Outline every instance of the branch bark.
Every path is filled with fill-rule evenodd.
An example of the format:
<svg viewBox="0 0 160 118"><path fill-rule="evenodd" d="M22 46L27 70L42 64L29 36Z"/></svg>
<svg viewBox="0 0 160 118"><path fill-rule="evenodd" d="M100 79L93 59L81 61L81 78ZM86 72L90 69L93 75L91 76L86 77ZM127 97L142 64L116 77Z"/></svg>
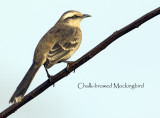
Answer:
<svg viewBox="0 0 160 118"><path fill-rule="evenodd" d="M40 85L35 89L25 96L21 102L16 104L14 104L9 107L0 113L0 118L4 118L8 116L13 113L22 106L37 96L44 91L53 84L60 80L76 69L83 64L92 58L97 54L104 49L110 44L117 39L123 35L129 32L134 29L139 27L140 25L154 17L160 14L160 7L148 13L136 20L130 24L119 30L115 32L99 44L83 56L74 62L70 64L69 65L68 71L67 72L65 67L62 71L61 71L55 75L51 77L51 82L50 80L46 80L45 82Z"/></svg>

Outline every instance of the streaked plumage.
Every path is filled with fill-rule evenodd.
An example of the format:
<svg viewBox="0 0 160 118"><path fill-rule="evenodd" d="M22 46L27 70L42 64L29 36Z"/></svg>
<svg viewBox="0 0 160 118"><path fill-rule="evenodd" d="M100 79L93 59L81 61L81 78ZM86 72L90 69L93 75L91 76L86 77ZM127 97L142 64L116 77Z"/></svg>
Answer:
<svg viewBox="0 0 160 118"><path fill-rule="evenodd" d="M90 17L90 15L84 14L81 13L77 11L72 10L70 11L65 12L57 22L54 27L53 27L42 37L37 46L35 50L33 62L30 68L19 85L18 86L16 90L12 96L10 100L11 104L12 102L16 103L21 101L30 84L34 77L37 72L43 64L46 70L53 66L54 64L65 61L73 55L79 47L81 43L82 38L82 34L80 28L80 23L82 19L86 17Z"/></svg>

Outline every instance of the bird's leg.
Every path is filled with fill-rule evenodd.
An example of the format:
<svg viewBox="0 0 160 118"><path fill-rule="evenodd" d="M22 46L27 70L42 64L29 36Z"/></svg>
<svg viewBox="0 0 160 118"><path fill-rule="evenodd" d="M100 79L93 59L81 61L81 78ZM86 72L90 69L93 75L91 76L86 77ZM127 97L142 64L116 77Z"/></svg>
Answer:
<svg viewBox="0 0 160 118"><path fill-rule="evenodd" d="M45 68L48 78L50 79L51 77L47 69Z"/></svg>
<svg viewBox="0 0 160 118"><path fill-rule="evenodd" d="M46 68L45 68L47 75L51 83L51 76ZM55 86L53 83L53 88Z"/></svg>
<svg viewBox="0 0 160 118"><path fill-rule="evenodd" d="M70 64L74 63L74 61L64 61L64 63L67 63L67 70L69 73L69 69L68 71ZM75 71L76 70L72 71L75 72Z"/></svg>

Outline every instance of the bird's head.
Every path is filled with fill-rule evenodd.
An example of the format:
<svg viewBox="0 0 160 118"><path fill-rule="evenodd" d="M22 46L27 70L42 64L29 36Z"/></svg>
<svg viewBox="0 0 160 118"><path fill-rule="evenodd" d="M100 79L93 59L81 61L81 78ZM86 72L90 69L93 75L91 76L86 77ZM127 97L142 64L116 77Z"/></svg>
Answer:
<svg viewBox="0 0 160 118"><path fill-rule="evenodd" d="M85 14L83 14L80 12L72 10L65 12L61 17L59 20L59 22L62 22L68 25L75 27L80 27L80 23L83 18L91 17L91 15Z"/></svg>

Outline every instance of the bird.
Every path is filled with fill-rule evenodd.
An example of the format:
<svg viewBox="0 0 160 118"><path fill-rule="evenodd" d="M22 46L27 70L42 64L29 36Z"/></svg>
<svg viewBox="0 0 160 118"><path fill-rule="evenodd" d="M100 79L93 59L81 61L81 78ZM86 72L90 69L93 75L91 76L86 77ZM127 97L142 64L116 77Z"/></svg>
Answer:
<svg viewBox="0 0 160 118"><path fill-rule="evenodd" d="M40 40L35 50L33 58L33 61L29 69L22 80L18 86L10 99L9 103L17 103L21 102L28 88L39 69L43 64L48 76L49 78L50 76L48 72L48 69L54 65L61 62L67 62L67 58L68 60L76 51L79 47L81 43L82 39L82 34L80 26L82 19L89 17L91 17L91 15L87 14L82 14L81 12L74 10L70 10L65 12L55 24Z"/></svg>

